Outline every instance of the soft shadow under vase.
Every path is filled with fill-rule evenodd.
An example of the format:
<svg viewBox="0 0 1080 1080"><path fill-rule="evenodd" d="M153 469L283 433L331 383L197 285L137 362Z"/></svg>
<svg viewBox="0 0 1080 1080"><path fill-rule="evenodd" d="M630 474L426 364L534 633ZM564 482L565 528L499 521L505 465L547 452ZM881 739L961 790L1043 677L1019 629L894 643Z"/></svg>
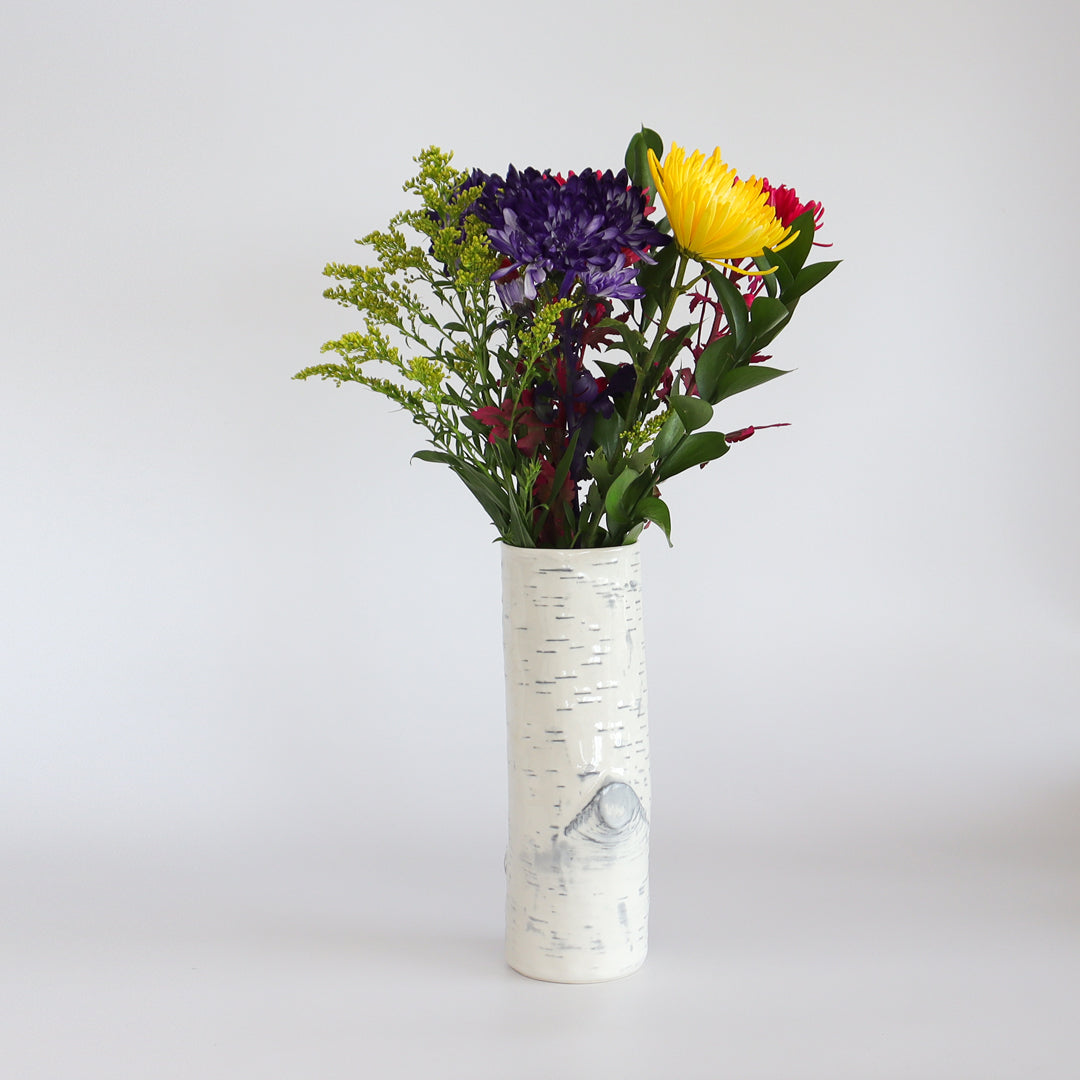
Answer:
<svg viewBox="0 0 1080 1080"><path fill-rule="evenodd" d="M638 545L595 549L526 549L502 545L503 619L509 762L509 839L507 853L506 959L513 969L531 978L564 983L598 982L626 976L641 967L647 952L650 794L647 703Z"/></svg>

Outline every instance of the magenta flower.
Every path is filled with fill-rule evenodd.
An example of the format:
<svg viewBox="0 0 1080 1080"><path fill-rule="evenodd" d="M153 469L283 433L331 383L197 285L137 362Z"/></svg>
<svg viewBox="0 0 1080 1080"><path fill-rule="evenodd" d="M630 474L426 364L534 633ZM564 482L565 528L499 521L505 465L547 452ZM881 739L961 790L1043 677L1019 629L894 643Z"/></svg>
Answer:
<svg viewBox="0 0 1080 1080"><path fill-rule="evenodd" d="M801 202L795 190L784 185L775 187L764 177L761 182L763 191L768 194L767 204L772 207L778 218L785 227L789 227L797 218L808 211L813 213L815 233L821 227L824 211L823 205L816 201Z"/></svg>
<svg viewBox="0 0 1080 1080"><path fill-rule="evenodd" d="M767 425L750 426L730 433L725 433L725 440L730 444L743 441L751 437L756 431L784 426L791 426L787 422Z"/></svg>

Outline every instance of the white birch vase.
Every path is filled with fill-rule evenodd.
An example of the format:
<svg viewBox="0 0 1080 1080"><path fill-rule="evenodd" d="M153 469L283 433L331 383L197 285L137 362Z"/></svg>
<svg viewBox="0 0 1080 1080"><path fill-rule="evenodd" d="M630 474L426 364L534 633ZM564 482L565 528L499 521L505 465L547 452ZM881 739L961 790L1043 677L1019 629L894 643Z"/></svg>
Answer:
<svg viewBox="0 0 1080 1080"><path fill-rule="evenodd" d="M503 615L509 761L509 838L507 854L506 958L511 968L534 979L570 983L598 982L626 976L642 966L647 949L650 794L646 687L638 545L596 549L526 549L502 545Z"/></svg>

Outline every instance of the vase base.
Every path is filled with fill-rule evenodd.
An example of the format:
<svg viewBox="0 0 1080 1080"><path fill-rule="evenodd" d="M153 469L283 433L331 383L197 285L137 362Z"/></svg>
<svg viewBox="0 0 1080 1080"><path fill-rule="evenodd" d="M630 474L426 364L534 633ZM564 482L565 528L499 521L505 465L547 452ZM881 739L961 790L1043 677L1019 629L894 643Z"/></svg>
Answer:
<svg viewBox="0 0 1080 1080"><path fill-rule="evenodd" d="M531 980L566 985L580 985L610 982L630 977L643 967L646 957L642 956L640 960L636 961L633 965L608 973L597 971L588 971L574 972L569 970L561 971L555 966L544 970L534 969L526 970L527 964L519 966L507 959L507 966L516 973Z"/></svg>

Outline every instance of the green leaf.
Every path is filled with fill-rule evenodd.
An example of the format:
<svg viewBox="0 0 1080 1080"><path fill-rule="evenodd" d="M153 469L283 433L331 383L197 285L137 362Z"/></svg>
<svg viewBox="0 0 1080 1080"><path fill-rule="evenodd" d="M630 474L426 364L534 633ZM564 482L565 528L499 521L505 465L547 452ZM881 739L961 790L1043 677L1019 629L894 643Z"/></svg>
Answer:
<svg viewBox="0 0 1080 1080"><path fill-rule="evenodd" d="M664 148L661 136L654 130L646 127L642 125L640 133L642 137L658 159L663 157Z"/></svg>
<svg viewBox="0 0 1080 1080"><path fill-rule="evenodd" d="M625 322L612 318L606 318L594 324L590 329L594 331L599 330L611 330L617 332L622 339L622 343L609 346L609 348L616 348L623 349L636 361L645 349L644 336Z"/></svg>
<svg viewBox="0 0 1080 1080"><path fill-rule="evenodd" d="M486 425L472 417L468 415L461 415L460 420L461 424L468 430L477 435L483 436L486 441L491 429L491 425Z"/></svg>
<svg viewBox="0 0 1080 1080"><path fill-rule="evenodd" d="M841 261L828 261L811 264L802 268L796 278L793 287L793 297L799 297L803 295L822 281L839 265Z"/></svg>
<svg viewBox="0 0 1080 1080"><path fill-rule="evenodd" d="M730 334L712 342L705 348L698 359L695 372L695 379L698 390L703 399L713 403L717 400L714 396L719 378L734 365L734 339Z"/></svg>
<svg viewBox="0 0 1080 1080"><path fill-rule="evenodd" d="M630 140L625 157L625 164L632 183L641 188L652 186L651 172L648 165L647 150L651 148L659 160L663 154L663 143L661 137L654 131L643 126Z"/></svg>
<svg viewBox="0 0 1080 1080"><path fill-rule="evenodd" d="M670 548L671 544L671 525L669 508L662 500L654 496L647 496L639 500L635 509L635 516L640 516L660 526L664 532Z"/></svg>
<svg viewBox="0 0 1080 1080"><path fill-rule="evenodd" d="M633 483L639 478L640 474L632 468L627 466L618 474L608 490L605 500L605 510L609 518L614 522L625 524L629 519L628 508L624 504L627 493Z"/></svg>
<svg viewBox="0 0 1080 1080"><path fill-rule="evenodd" d="M667 417L652 445L653 450L657 458L661 460L669 455L687 434L685 426L676 412L670 411Z"/></svg>
<svg viewBox="0 0 1080 1080"><path fill-rule="evenodd" d="M772 273L765 273L761 275L763 281L765 285L768 297L778 298L780 290L777 275L775 268ZM766 270L770 269L767 250L766 248L762 256L755 258L755 264L759 269Z"/></svg>
<svg viewBox="0 0 1080 1080"><path fill-rule="evenodd" d="M682 421L687 432L696 430L707 425L713 416L713 408L709 402L699 397L672 394L669 398L669 403Z"/></svg>
<svg viewBox="0 0 1080 1080"><path fill-rule="evenodd" d="M750 310L751 327L755 351L761 348L775 337L784 324L791 319L790 309L781 300L759 295L755 300Z"/></svg>
<svg viewBox="0 0 1080 1080"><path fill-rule="evenodd" d="M620 416L614 412L610 417L596 416L594 424L593 435L594 440L608 460L612 459L615 455L615 450L622 425Z"/></svg>
<svg viewBox="0 0 1080 1080"><path fill-rule="evenodd" d="M660 372L669 367L681 348L683 348L696 324L687 324L662 339L656 349L654 363Z"/></svg>
<svg viewBox="0 0 1080 1080"><path fill-rule="evenodd" d="M579 427L574 433L563 451L552 480L551 490L554 494L560 492L568 474L581 430ZM550 513L550 504L544 504L543 508L535 527L536 535L540 535Z"/></svg>
<svg viewBox="0 0 1080 1080"><path fill-rule="evenodd" d="M697 432L687 436L666 459L661 460L656 481L661 482L696 465L700 465L720 457L729 450L724 434L717 432Z"/></svg>
<svg viewBox="0 0 1080 1080"><path fill-rule="evenodd" d="M646 296L641 300L642 312L640 325L645 326L652 318L658 309L665 305L672 291L672 282L678 258L678 252L676 243L670 243L661 250L653 265L638 263L640 268L635 282L646 292Z"/></svg>
<svg viewBox="0 0 1080 1080"><path fill-rule="evenodd" d="M429 462L446 464L452 466L459 464L461 459L447 453L431 450L420 450L412 455L412 459L417 459Z"/></svg>
<svg viewBox="0 0 1080 1080"><path fill-rule="evenodd" d="M748 365L733 369L724 374L719 381L715 401L719 401L762 384L789 372L779 369L758 365Z"/></svg>
<svg viewBox="0 0 1080 1080"><path fill-rule="evenodd" d="M499 533L504 535L508 530L511 518L508 496L491 478L474 467L467 464L459 464L454 469L488 514Z"/></svg>
<svg viewBox="0 0 1080 1080"><path fill-rule="evenodd" d="M552 492L559 492L563 486L572 463L581 429L577 428L574 432L563 451L556 469L552 483Z"/></svg>
<svg viewBox="0 0 1080 1080"><path fill-rule="evenodd" d="M714 267L707 270L707 276L715 291L735 340L736 361L750 349L749 318L745 297L723 273Z"/></svg>
<svg viewBox="0 0 1080 1080"><path fill-rule="evenodd" d="M791 225L792 232L798 232L796 239L786 247L774 253L774 257L781 259L790 271L793 277L797 275L802 268L811 249L815 232L814 223L814 215L812 211L807 211L796 219Z"/></svg>
<svg viewBox="0 0 1080 1080"><path fill-rule="evenodd" d="M598 489L602 493L606 493L612 483L612 476L608 462L610 458L601 450L592 454L587 461L588 470L597 482L596 487L590 487L589 494Z"/></svg>
<svg viewBox="0 0 1080 1080"><path fill-rule="evenodd" d="M446 400L459 407L463 411L470 411L473 407L473 403L468 401L456 390L448 383L444 384L443 394Z"/></svg>
<svg viewBox="0 0 1080 1080"><path fill-rule="evenodd" d="M761 256L756 257L754 261L758 269L763 270L775 268L773 272L763 275L769 296L775 297L779 296L785 298L794 285L794 279L791 271L779 255L766 248Z"/></svg>

